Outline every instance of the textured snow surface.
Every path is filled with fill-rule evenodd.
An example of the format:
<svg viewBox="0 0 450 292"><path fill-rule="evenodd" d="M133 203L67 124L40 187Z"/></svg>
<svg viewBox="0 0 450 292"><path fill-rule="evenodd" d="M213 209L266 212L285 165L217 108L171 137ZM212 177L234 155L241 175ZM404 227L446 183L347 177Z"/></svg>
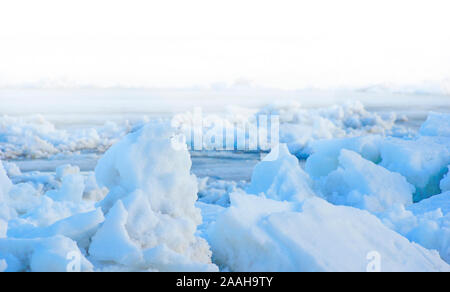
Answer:
<svg viewBox="0 0 450 292"><path fill-rule="evenodd" d="M380 114L369 112L358 101L324 108L306 109L295 103L277 103L258 109L229 108L225 116L208 114L204 137L220 136L217 126L236 127L236 135L245 129L238 126L255 122L255 118L263 114L277 115L280 120L280 143L259 157L250 180L228 180L217 177L197 177L192 174L192 161L187 145L180 135L188 133L194 116L191 111L177 116L172 120L160 119L150 121L145 118L119 125L110 122L94 128L60 129L42 117L0 117L0 208L0 271L365 271L374 269L384 271L450 271L450 155L449 114L431 113L417 133L399 125L396 114ZM24 171L18 167L25 160L40 158L34 163L55 162L52 172ZM86 171L71 161L87 152L100 157L94 171ZM214 149L214 141L206 139L203 146ZM233 164L233 168L225 171L239 173L239 164ZM225 156L231 160L238 154ZM243 159L240 166L250 162Z"/></svg>

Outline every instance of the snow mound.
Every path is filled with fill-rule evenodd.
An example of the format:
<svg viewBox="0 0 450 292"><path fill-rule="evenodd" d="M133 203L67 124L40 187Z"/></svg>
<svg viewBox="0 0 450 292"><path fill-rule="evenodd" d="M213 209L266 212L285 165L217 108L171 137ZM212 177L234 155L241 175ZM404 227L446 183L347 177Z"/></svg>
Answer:
<svg viewBox="0 0 450 292"><path fill-rule="evenodd" d="M171 128L162 124L151 124L138 131L130 134L108 150L98 163L95 171L98 184L108 188L110 192L98 205L107 213L105 222L94 237L89 251L94 260L106 263L110 262L136 269L164 269L165 265L156 260L176 259L200 264L212 271L217 269L210 261L211 253L205 240L195 236L196 228L202 221L200 210L195 207L198 189L196 177L190 173L191 161L186 145L177 144L175 134ZM178 256L165 256L145 257L155 247L158 251L169 249Z"/></svg>
<svg viewBox="0 0 450 292"><path fill-rule="evenodd" d="M299 210L290 202L280 202L248 194L234 193L231 197L231 207L219 215L216 222L208 229L208 238L214 253L214 259L222 268L234 271L363 271L370 270L373 263L367 258L374 255L379 256L379 270L384 271L450 271L450 267L437 254L409 241L405 238L383 225L379 219L365 211L345 206L335 206L317 197L307 199Z"/></svg>
<svg viewBox="0 0 450 292"><path fill-rule="evenodd" d="M338 169L332 172L324 179L321 190L329 202L339 205L348 205L375 213L382 212L395 204L408 205L412 204L412 195L414 191L414 187L408 183L406 179L397 173L394 173L363 158L355 152L343 149L340 154L338 159L339 163Z"/></svg>
<svg viewBox="0 0 450 292"><path fill-rule="evenodd" d="M439 113L431 112L428 116L426 121L422 125L419 131L420 134L424 136L437 136L450 137L450 114L443 113Z"/></svg>
<svg viewBox="0 0 450 292"><path fill-rule="evenodd" d="M252 176L250 185L247 191L252 194L259 194L263 193L269 198L282 201L283 200L290 201L295 200L300 202L307 198L315 195L311 187L312 182L309 177L300 166L297 158L290 153L286 144L279 144L273 148L269 154L260 162L255 167Z"/></svg>

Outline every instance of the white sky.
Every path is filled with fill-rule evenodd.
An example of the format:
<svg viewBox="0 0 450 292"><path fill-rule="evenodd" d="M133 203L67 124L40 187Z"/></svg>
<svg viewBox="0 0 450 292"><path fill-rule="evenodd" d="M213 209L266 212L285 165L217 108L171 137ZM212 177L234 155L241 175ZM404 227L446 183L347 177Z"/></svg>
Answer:
<svg viewBox="0 0 450 292"><path fill-rule="evenodd" d="M67 1L63 0L0 0L0 86L28 84L57 85L129 86L166 87L205 86L219 82L230 84L239 79L250 80L257 85L284 88L343 86L362 86L377 83L418 83L425 80L439 81L450 77L450 4L448 0L437 1L391 0L364 1L360 0L320 1L179 0L142 1L86 0Z"/></svg>

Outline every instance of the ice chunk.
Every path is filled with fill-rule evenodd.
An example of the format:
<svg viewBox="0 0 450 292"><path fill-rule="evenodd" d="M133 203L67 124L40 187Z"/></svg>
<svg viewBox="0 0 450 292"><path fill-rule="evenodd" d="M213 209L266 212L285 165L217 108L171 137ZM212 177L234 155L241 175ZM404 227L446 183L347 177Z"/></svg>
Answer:
<svg viewBox="0 0 450 292"><path fill-rule="evenodd" d="M212 204L219 205L225 207L229 206L229 194L236 191L238 188L243 189L248 186L248 182L244 181L238 181L240 182L224 180L216 179L209 177L198 178L199 186L198 197L200 198L197 200L208 204Z"/></svg>
<svg viewBox="0 0 450 292"><path fill-rule="evenodd" d="M439 185L441 179L447 171L447 167L450 162L450 138L438 137L420 137L414 140L406 140L395 138L384 138L377 136L365 136L363 137L317 141L312 144L313 153L307 160L305 167L306 171L315 179L326 176L338 167L338 159L340 151L343 149L351 150L362 155L362 157L375 163L393 172L401 173L416 189L413 199L416 202L441 192Z"/></svg>
<svg viewBox="0 0 450 292"><path fill-rule="evenodd" d="M20 183L13 186L10 191L9 196L9 206L13 208L20 214L24 214L39 206L41 203L40 191L35 188L31 183Z"/></svg>
<svg viewBox="0 0 450 292"><path fill-rule="evenodd" d="M28 269L34 272L50 272L83 271L92 271L94 266L81 254L75 242L68 238L59 235L54 237L38 239L26 239L8 238L0 239L0 258L5 258L9 269L16 271L25 271Z"/></svg>
<svg viewBox="0 0 450 292"><path fill-rule="evenodd" d="M122 201L119 200L113 207L107 215L104 223L93 238L89 250L90 255L95 259L101 261L112 261L116 263L124 265L139 266L142 261L142 254L137 244L133 243L129 237L125 227L127 220L128 214L123 205Z"/></svg>
<svg viewBox="0 0 450 292"><path fill-rule="evenodd" d="M39 228L35 228L30 232L23 235L20 237L27 238L37 238L50 237L58 235L62 235L71 239L77 242L78 246L85 248L89 246L91 238L97 230L99 226L104 220L103 214L100 208L93 211L76 214L70 217L58 221L47 227Z"/></svg>
<svg viewBox="0 0 450 292"><path fill-rule="evenodd" d="M309 176L301 168L298 160L294 155L290 154L286 144L279 144L273 148L271 152L259 163L255 166L251 180L251 184L247 191L253 194L258 194L263 193L268 197L276 200L301 201L308 197L315 196L311 188L311 183Z"/></svg>
<svg viewBox="0 0 450 292"><path fill-rule="evenodd" d="M417 215L420 214L425 214L425 213L433 211L437 209L441 209L442 213L445 215L450 214L450 191L437 195L433 196L427 199L425 199L408 207L409 210L413 211L413 213Z"/></svg>
<svg viewBox="0 0 450 292"><path fill-rule="evenodd" d="M94 150L102 153L127 132L129 128L127 123L120 127L116 126L112 127L108 121L103 127L95 128L88 128L74 129L70 131L55 128L55 125L48 121L43 116L37 115L30 117L16 117L4 116L0 117L0 127L2 130L2 135L0 138L0 158L8 158L13 159L22 157L33 158L47 158L56 154L63 153L73 153L82 150Z"/></svg>
<svg viewBox="0 0 450 292"><path fill-rule="evenodd" d="M62 187L58 190L53 190L46 193L46 195L56 201L69 201L75 203L79 203L83 200L84 186L85 188L84 181L84 176L77 174L67 174L62 179Z"/></svg>
<svg viewBox="0 0 450 292"><path fill-rule="evenodd" d="M395 138L386 139L381 145L380 150L382 160L380 165L390 170L401 174L412 184L417 188L414 194L414 201L416 202L434 195L441 193L439 184L441 179L448 170L447 167L450 163L450 139L446 142L438 137L421 137L416 140L403 140Z"/></svg>
<svg viewBox="0 0 450 292"><path fill-rule="evenodd" d="M84 202L76 203L69 201L54 201L50 198L46 196L42 196L40 202L38 206L28 211L26 214L22 215L22 218L26 220L30 223L36 226L43 227L48 226L58 221L69 217L78 213L87 212L94 210L94 204L91 202Z"/></svg>
<svg viewBox="0 0 450 292"><path fill-rule="evenodd" d="M372 256L379 259L378 268L382 271L450 271L450 266L443 261L436 252L428 250L408 240L385 226L379 219L365 211L345 206L334 206L322 199L315 197L307 199L299 211L291 203L275 201L250 195L236 193L231 196L231 207L221 214L208 231L208 238L214 253L215 262L224 268L234 271L370 271L374 264Z"/></svg>
<svg viewBox="0 0 450 292"><path fill-rule="evenodd" d="M5 169L4 169L2 161L0 159L0 203L4 202L7 198L9 192L12 187L12 183L8 176L7 175Z"/></svg>
<svg viewBox="0 0 450 292"><path fill-rule="evenodd" d="M338 169L332 172L325 178L321 189L327 200L335 204L342 205L347 205L367 210L373 213L377 213L381 212L395 204L408 205L412 204L412 195L414 191L414 187L408 183L406 179L399 174L391 172L382 167L377 165L370 161L366 160L355 152L343 149L339 157L339 165Z"/></svg>
<svg viewBox="0 0 450 292"><path fill-rule="evenodd" d="M85 187L83 195L83 199L92 201L97 202L102 200L107 195L108 191L106 188L100 188L96 182L95 173L91 173L85 177Z"/></svg>
<svg viewBox="0 0 450 292"><path fill-rule="evenodd" d="M383 139L379 136L369 136L330 140L320 140L312 143L312 149L313 153L307 160L305 166L306 171L314 178L326 176L332 171L337 169L339 164L338 158L342 149L350 150L360 154L364 158L373 162L377 163L381 160L379 150L379 146Z"/></svg>
<svg viewBox="0 0 450 292"><path fill-rule="evenodd" d="M197 198L197 184L195 176L190 173L191 162L189 154L185 145L179 145L182 149L178 150L172 145L173 132L168 126L159 125L155 126L150 125L140 131L130 134L108 150L100 160L96 168L96 174L98 185L107 187L111 191L118 187L122 188L126 195L137 190L142 190L154 210L160 210L164 213L176 217L185 217L198 224L202 221L199 210L195 208L194 204Z"/></svg>
<svg viewBox="0 0 450 292"><path fill-rule="evenodd" d="M446 113L442 113L430 112L426 121L422 125L419 131L420 134L426 136L439 136L450 137L450 114Z"/></svg>
<svg viewBox="0 0 450 292"><path fill-rule="evenodd" d="M196 177L190 173L191 161L185 144L176 144L175 133L170 127L164 124L151 124L138 131L130 134L121 141L110 148L100 160L96 168L96 175L98 184L107 188L111 191L98 205L108 214L104 225L94 237L91 249L95 258L101 261L111 261L137 269L156 268L159 264L141 260L143 251L164 245L172 251L194 262L209 265L214 268L210 261L211 254L208 245L203 239L196 236L196 227L202 222L200 210L195 207L198 189ZM119 253L114 249L103 246L111 242L109 235L116 232L119 237L116 241L120 246ZM115 215L109 218L110 206L116 206Z"/></svg>
<svg viewBox="0 0 450 292"><path fill-rule="evenodd" d="M69 164L65 164L67 165L63 165L56 168L56 179L61 180L67 175L75 175L80 173L80 170L78 166L73 166Z"/></svg>
<svg viewBox="0 0 450 292"><path fill-rule="evenodd" d="M167 272L196 272L200 271L207 272L216 272L219 270L213 265L203 263L195 262L183 255L175 252L164 245L161 245L144 251L144 261L148 263L152 270L162 271Z"/></svg>
<svg viewBox="0 0 450 292"><path fill-rule="evenodd" d="M5 169L7 174L9 177L13 177L22 175L20 168L14 163L10 162L3 162L3 165Z"/></svg>
<svg viewBox="0 0 450 292"><path fill-rule="evenodd" d="M450 166L448 166L448 171L447 173L444 177L440 182L440 188L442 192L445 192L450 191Z"/></svg>
<svg viewBox="0 0 450 292"><path fill-rule="evenodd" d="M405 209L403 206L395 206L384 214L380 214L380 217L387 226L396 231L410 240L419 244L429 249L437 250L446 262L450 264L450 193L444 193L421 201L412 205Z"/></svg>
<svg viewBox="0 0 450 292"><path fill-rule="evenodd" d="M436 250L439 252L443 260L450 264L450 214L443 216L441 209L436 209L436 210L417 216L417 223L405 236L412 241L418 243L426 248Z"/></svg>

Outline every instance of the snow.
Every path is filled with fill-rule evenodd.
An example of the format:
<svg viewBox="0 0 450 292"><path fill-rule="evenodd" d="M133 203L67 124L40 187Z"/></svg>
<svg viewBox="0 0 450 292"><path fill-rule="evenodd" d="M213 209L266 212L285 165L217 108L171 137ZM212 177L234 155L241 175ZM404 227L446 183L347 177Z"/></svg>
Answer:
<svg viewBox="0 0 450 292"><path fill-rule="evenodd" d="M20 168L14 163L10 162L3 162L3 165L6 172L9 177L13 177L22 175Z"/></svg>
<svg viewBox="0 0 450 292"><path fill-rule="evenodd" d="M447 167L450 163L450 140L446 139L442 140L441 137L420 137L415 140L404 140L392 138L384 141L380 147L380 151L382 159L380 165L390 170L401 174L412 184L416 187L416 191L414 195L414 201L418 201L440 193L439 183L443 176L447 171Z"/></svg>
<svg viewBox="0 0 450 292"><path fill-rule="evenodd" d="M188 258L180 254L175 252L163 244L152 249L144 250L144 261L147 263L151 263L152 269L157 271L174 272L196 272L200 271L211 272L217 272L217 268L212 265L199 262L194 262Z"/></svg>
<svg viewBox="0 0 450 292"><path fill-rule="evenodd" d="M423 214L428 212L433 211L439 208L442 212L445 215L450 213L450 190L449 192L445 192L441 194L433 196L427 199L425 199L420 202L416 204L414 204L408 207L409 210L413 211L414 214Z"/></svg>
<svg viewBox="0 0 450 292"><path fill-rule="evenodd" d="M421 135L426 136L433 136L450 137L450 114L446 113L442 113L430 112L426 121L422 125L419 131Z"/></svg>
<svg viewBox="0 0 450 292"><path fill-rule="evenodd" d="M188 136L185 144L182 134L190 133L193 112L182 113L171 120L164 118L118 123L101 121L95 126L63 128L41 116L0 117L0 158L8 160L0 163L0 271L219 271L364 271L380 267L382 271L450 271L450 157L449 114L431 113L417 133L404 126L408 118L398 114L369 112L359 101L318 108L306 108L295 102L285 101L270 104L262 108L227 107L224 114L209 113L205 116L203 148L214 149L224 132L219 126L224 124L227 130L237 126L235 134L244 138L229 145L237 149L252 141L244 132L246 126L256 126L256 117L266 114L280 118L280 143L272 146L269 153L253 153L251 157L239 152L187 151L193 139ZM191 156L199 159L200 177L193 175ZM371 260L380 256L380 266ZM80 161L85 158L90 159L86 165Z"/></svg>
<svg viewBox="0 0 450 292"><path fill-rule="evenodd" d="M25 214L36 208L41 204L42 200L40 197L40 193L39 189L34 187L32 183L18 183L20 184L15 184L12 188L9 193L9 200L8 205L14 209L15 209L17 213L21 214Z"/></svg>
<svg viewBox="0 0 450 292"><path fill-rule="evenodd" d="M2 134L0 137L0 158L4 158L11 159L23 157L34 158L46 158L63 153L72 153L86 149L104 152L110 146L130 130L129 126L119 127L109 122L101 127L76 129L71 131L59 129L42 115L33 115L24 117L0 116L0 127Z"/></svg>
<svg viewBox="0 0 450 292"><path fill-rule="evenodd" d="M258 194L263 193L269 198L277 200L286 200L288 201L295 200L300 202L307 198L315 195L311 187L312 182L309 177L300 166L297 158L290 153L286 144L279 144L273 148L269 154L259 163L255 167L252 176L250 185L247 191L252 194Z"/></svg>
<svg viewBox="0 0 450 292"><path fill-rule="evenodd" d="M236 193L231 195L231 207L222 213L208 231L208 236L213 252L215 261L222 267L231 271L366 271L368 263L365 257L374 250L381 256L381 271L449 271L450 267L437 254L409 241L405 238L383 225L380 220L365 211L345 206L335 206L317 197L307 199L300 208L288 202L280 202L243 193Z"/></svg>
<svg viewBox="0 0 450 292"><path fill-rule="evenodd" d="M97 260L102 261L112 261L119 264L126 265L135 265L140 263L142 255L138 246L132 242L128 235L125 225L127 221L128 214L123 205L122 201L118 201L108 213L105 222L92 239L92 243L89 249L89 253Z"/></svg>
<svg viewBox="0 0 450 292"><path fill-rule="evenodd" d="M229 194L239 189L245 188L249 184L244 181L239 181L239 182L216 179L209 177L205 177L203 178L198 178L198 202L217 205L225 207L229 206Z"/></svg>
<svg viewBox="0 0 450 292"><path fill-rule="evenodd" d="M380 216L382 220L387 226L401 234L410 240L417 243L426 248L439 251L441 258L450 264L450 200L450 193L447 192L421 201L421 202L414 204L405 209L402 205L393 208L384 214Z"/></svg>
<svg viewBox="0 0 450 292"><path fill-rule="evenodd" d="M364 158L375 163L379 162L381 159L379 149L380 145L382 142L382 137L374 135L370 135L366 136L350 138L324 140L320 140L312 143L311 147L313 152L308 158L305 165L305 169L309 175L316 179L327 175L338 168L339 162L338 158L342 149L350 150L359 154Z"/></svg>
<svg viewBox="0 0 450 292"><path fill-rule="evenodd" d="M80 175L76 174L65 175L62 179L62 187L58 190L53 190L46 193L47 196L51 198L55 201L67 201L75 203L80 203L82 200L85 185L84 184L84 177Z"/></svg>
<svg viewBox="0 0 450 292"><path fill-rule="evenodd" d="M100 209L88 212L82 212L56 222L50 226L38 228L34 228L30 231L20 235L21 238L37 238L50 237L58 235L62 235L76 241L79 247L86 249L89 245L91 239L98 229L100 225L104 220L104 215Z"/></svg>
<svg viewBox="0 0 450 292"><path fill-rule="evenodd" d="M90 251L94 260L102 262L111 262L136 269L167 269L159 260L166 261L167 257L159 254L162 248L170 250L168 257L200 265L208 270L216 270L210 259L211 253L205 240L195 235L197 226L202 222L200 210L195 207L198 189L196 177L190 173L191 161L186 145L174 145L174 134L170 128L161 124L151 124L129 135L110 148L100 160L95 171L98 184L107 188L111 191L98 205L107 213L105 222L93 239ZM151 249L158 249L158 256L143 256L152 254Z"/></svg>
<svg viewBox="0 0 450 292"><path fill-rule="evenodd" d="M6 200L6 196L7 196L9 192L12 187L12 183L6 173L5 169L4 169L2 161L0 159L0 203L4 202Z"/></svg>
<svg viewBox="0 0 450 292"><path fill-rule="evenodd" d="M384 211L392 205L400 204L406 206L412 204L412 195L415 189L406 179L399 174L390 171L363 158L355 152L343 149L338 158L339 164L338 168L332 172L323 180L323 184L321 189L328 201L338 205L346 205L370 211L372 213L379 213Z"/></svg>
<svg viewBox="0 0 450 292"><path fill-rule="evenodd" d="M450 162L450 139L443 137L429 137L421 136L408 140L392 137L385 137L368 135L360 137L338 139L334 140L323 140L312 143L312 154L308 158L305 165L305 169L311 177L316 179L327 176L328 174L337 169L339 163L338 158L342 149L350 150L360 154L364 158L385 168L393 172L397 172L403 176L416 188L413 199L416 202L441 192L439 184L444 175L448 171L447 167Z"/></svg>
<svg viewBox="0 0 450 292"><path fill-rule="evenodd" d="M56 176L55 174L56 179L60 180L61 181L65 176L70 175L76 175L80 173L80 168L77 166L73 166L69 164L65 164L56 168Z"/></svg>
<svg viewBox="0 0 450 292"><path fill-rule="evenodd" d="M341 105L336 105L313 109L302 106L291 98L281 102L273 102L259 109L236 106L225 106L221 115L209 112L201 116L202 149L212 149L223 148L224 128L227 138L233 138L236 129L236 136L242 138L235 141L227 141L226 146L231 148L244 149L252 139L246 131L246 127L257 128L258 118L263 115L279 118L280 124L279 142L287 143L290 151L300 157L311 154L310 143L316 140L359 136L364 134L399 135L408 134L407 130L396 124L397 117L395 113L380 114L369 112L361 102L349 101ZM26 158L33 159L53 158L61 155L74 156L83 152L91 152L104 153L109 147L117 142L128 133L137 130L150 120L147 116L123 120L119 123L108 121L94 127L78 127L71 129L62 129L42 115L32 115L30 116L0 116L0 127L2 134L0 138L0 159L13 159ZM195 127L197 117L195 111L186 111L175 114L170 120L171 124L185 134L187 144L192 145L194 137L190 134ZM259 123L260 136L264 136L269 130L269 126L264 126Z"/></svg>
<svg viewBox="0 0 450 292"><path fill-rule="evenodd" d="M84 201L78 204L70 201L55 201L45 195L40 197L40 204L30 210L25 214L20 217L25 220L29 223L39 227L48 226L58 221L69 217L78 213L87 212L91 211L95 209L93 203Z"/></svg>
<svg viewBox="0 0 450 292"><path fill-rule="evenodd" d="M5 258L8 267L7 271L24 271L41 272L45 271L56 272L66 272L71 262L67 255L75 253L79 259L80 271L92 271L93 267L86 258L82 255L74 241L64 236L59 235L54 237L44 238L27 239L9 238L0 239L0 258Z"/></svg>

